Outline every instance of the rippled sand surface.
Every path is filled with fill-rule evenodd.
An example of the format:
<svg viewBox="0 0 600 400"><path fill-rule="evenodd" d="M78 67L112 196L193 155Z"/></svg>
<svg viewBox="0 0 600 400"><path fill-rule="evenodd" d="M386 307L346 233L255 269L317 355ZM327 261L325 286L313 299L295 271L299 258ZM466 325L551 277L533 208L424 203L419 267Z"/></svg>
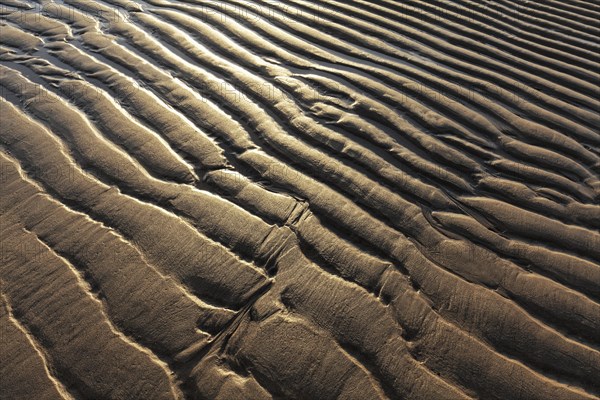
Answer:
<svg viewBox="0 0 600 400"><path fill-rule="evenodd" d="M0 0L0 398L8 400L77 399L241 399L422 399L591 400L600 396L600 43L600 3L596 0L351 0L148 0L141 2L122 0Z"/></svg>

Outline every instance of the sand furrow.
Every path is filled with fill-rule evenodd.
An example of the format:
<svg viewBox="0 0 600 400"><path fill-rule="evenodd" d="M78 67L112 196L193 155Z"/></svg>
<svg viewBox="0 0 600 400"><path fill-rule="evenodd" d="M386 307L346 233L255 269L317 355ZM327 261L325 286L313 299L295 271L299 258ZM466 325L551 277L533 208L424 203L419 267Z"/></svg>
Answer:
<svg viewBox="0 0 600 400"><path fill-rule="evenodd" d="M570 12L570 13L586 11L590 13L588 16L592 17L596 15L600 15L600 9L597 4L590 2L587 3L583 2L565 2L563 3L552 0L550 1L541 2L538 6L546 10L550 13L554 10L564 10Z"/></svg>
<svg viewBox="0 0 600 400"><path fill-rule="evenodd" d="M527 121L498 107L491 106L495 114L499 115L529 140L541 141L542 143L560 147L562 151L575 152L580 155L585 154L584 157L589 157L590 161L594 166L597 162L596 157L575 142L541 125ZM487 130L493 135L498 135L498 130L475 114L469 111L463 106L456 102L450 102L437 92L433 91L420 91L416 93L422 96L429 97L429 101L437 102L441 100L444 108L454 110L455 115L468 116L471 121L477 120L481 124L477 128ZM428 116L424 123L432 124L437 129L457 129L452 123L443 120L443 117L430 113L426 113L419 107L418 103L407 101L406 97L395 96L393 92L387 92L383 91L382 96L391 98L396 104L400 103L404 103L415 116ZM480 95L472 93L472 97L479 99ZM477 100L481 104L486 104L485 101ZM374 83L370 81L370 87L373 88ZM506 145L511 151L514 147ZM505 142L510 139L505 138ZM575 150L576 146L580 150ZM454 155L455 160L458 156ZM402 84L406 87L406 83Z"/></svg>
<svg viewBox="0 0 600 400"><path fill-rule="evenodd" d="M202 236L186 222L148 203L144 203L122 194L108 186L100 183L85 173L64 153L64 149L39 126L27 121L15 108L3 101L3 112L12 116L15 126L10 137L2 137L5 145L28 166L27 170L48 189L63 201L85 211L96 219L113 228L140 247L150 262L192 288L193 292L210 301L233 306L243 304L248 295L265 282L265 277L257 270L240 260L223 247ZM36 148L33 154L26 151L28 144L24 138L29 129L29 135L34 134ZM181 235L186 237L186 243L173 250L168 244ZM136 218L146 214L153 222L149 225L141 224ZM209 277L214 263L219 263L221 266L218 274ZM53 155L41 156L45 149L53 149ZM236 277L219 276L228 270Z"/></svg>
<svg viewBox="0 0 600 400"><path fill-rule="evenodd" d="M554 77L561 78L548 86L560 86L562 82L568 82L588 88L589 95L594 97L594 89L579 79L572 79L576 76L581 76L581 79L593 82L595 78L593 72L593 64L589 64L591 70L581 70L569 63L561 63L556 60L551 65L557 64L555 68L551 69L536 61L543 60L545 56L534 51L516 48L513 44L502 42L497 38L487 35L478 35L470 28L452 24L450 29L462 31L467 28L467 33L457 33L446 29L448 25L432 24L426 19L419 19L405 12L404 8L394 9L386 9L378 5L357 0L360 5L372 11L388 22L396 20L394 26L402 32L406 32L410 36L420 37L427 44L444 52L454 48L464 54L462 57L470 60L474 58L500 62L509 67L509 72L514 67L521 74L533 74L539 78L550 78ZM484 46L475 39L496 44L498 48ZM339 7L337 0L324 0L328 3L332 2ZM477 57L476 52L482 53ZM511 51L517 52L515 56ZM471 33L475 38L467 34ZM559 74L558 70L564 71Z"/></svg>
<svg viewBox="0 0 600 400"><path fill-rule="evenodd" d="M509 79L505 76L496 72L470 65L455 58L451 58L439 52L428 51L438 63L443 61L453 67L468 68L469 74L457 74L453 68L444 68L410 52L403 51L397 46L385 46L381 40L377 46L380 51L407 60L423 69L434 71L454 83L462 85L471 90L479 89L513 107L540 112L540 108L532 109L535 105L520 97L518 93L522 93L527 97L532 96L536 99L544 102L547 106L554 107L559 100L546 95L519 82ZM366 15L362 13L361 18L353 18L322 6L316 6L310 3L294 1L295 4L300 4L306 8L319 13L319 21L326 17L354 28L354 32L366 31L388 42L404 46L408 45L414 48L424 48L417 43L412 42L390 29L386 29L380 26L371 24L363 20ZM566 103L562 103L560 109L554 108L554 112L561 113L566 109L574 113L580 113L581 110ZM505 82L508 86L503 90L492 90L493 84L500 81ZM484 82L473 78L471 74L485 74L489 81ZM544 116L547 121L555 118L552 113L545 113ZM584 119L588 122L596 118L590 114ZM491 83L489 78L493 79Z"/></svg>
<svg viewBox="0 0 600 400"><path fill-rule="evenodd" d="M579 11L590 12L594 15L600 13L600 5L587 1L567 1L561 2L553 0L547 0L543 3L550 7L553 7L559 9L563 8L564 9L572 11Z"/></svg>
<svg viewBox="0 0 600 400"><path fill-rule="evenodd" d="M568 20L558 24L553 22L547 23L539 19L532 24L528 17L527 7L520 4L513 4L507 7L501 4L490 2L483 6L467 1L462 2L468 6L476 6L470 9L452 4L446 1L445 6L464 15L468 22L468 18L479 17L485 14L489 17L480 19L487 23L488 29L493 28L495 24L506 29L531 42L539 42L551 48L564 50L567 54L574 50L590 51L584 40L593 40L593 32L587 31L591 26L583 24L584 28L569 27ZM551 53L541 46L536 48L541 52ZM527 42L520 40L523 45L528 46ZM480 15L476 9L476 7L483 12ZM498 17L492 20L490 16Z"/></svg>
<svg viewBox="0 0 600 400"><path fill-rule="evenodd" d="M586 31L593 37L599 33L598 28L598 23L594 19L592 15L584 14L577 14L572 12L546 6L547 5L532 3L525 3L521 0L518 0L516 6L504 0L497 0L497 2L503 4L514 7L514 12L518 12L523 15L522 19L527 19L539 24L542 21L552 27L561 27L566 30L571 26L575 31L579 30L581 35ZM556 23L550 24L550 21ZM568 32L574 32L570 30Z"/></svg>
<svg viewBox="0 0 600 400"><path fill-rule="evenodd" d="M362 255L350 246L344 247L338 238L321 226L309 212L304 213L290 225L304 241L319 252L320 256L324 258L328 264L336 270L338 274L346 279L356 282L371 292L377 292L386 286L385 282L390 279L389 275L393 274L390 270L391 266ZM258 205L262 211L270 204L277 204L275 199ZM399 294L386 290L386 298L393 298ZM588 315L591 319L597 313L591 310ZM410 290L405 282L403 291ZM463 335L456 328L452 328L454 332ZM575 300L570 304L578 304L579 300ZM341 254L342 250L350 254L345 255ZM221 174L214 179L223 178ZM250 201L246 195L243 200ZM331 243L338 243L334 248ZM286 209L292 209L292 206L287 206ZM373 267L373 272L368 272ZM250 184L246 183L246 187Z"/></svg>
<svg viewBox="0 0 600 400"><path fill-rule="evenodd" d="M22 206L12 211L18 215L26 229L36 234L38 239L76 265L106 303L110 314L116 324L123 327L141 340L148 341L149 346L159 350L165 356L172 356L193 343L208 338L207 334L196 329L196 320L201 328L214 332L232 315L226 311L209 307L199 301L174 281L163 276L129 243L109 229L79 213L74 212L50 198L32 183L19 178L16 168L12 173L16 181L8 183L8 190L14 188L15 196L6 196L4 207L11 201ZM152 302L148 303L148 291L158 293ZM4 170L8 176L10 162L3 159ZM90 248L94 252L84 255L80 248ZM109 274L118 263L120 274ZM174 319L178 324L170 324ZM211 326L211 321L217 325Z"/></svg>
<svg viewBox="0 0 600 400"><path fill-rule="evenodd" d="M533 40L522 41L519 47L527 48L535 44L539 40L547 45L536 52L540 53L546 53L554 47L565 50L566 53L569 53L593 60L595 57L594 53L575 39L549 29L549 34L543 35L543 23L538 22L533 28L537 35L533 36ZM497 10L503 6L494 3L482 5L481 3L476 4L474 3L468 3L471 11L466 13L465 20L458 24L448 24L447 26L450 30L461 31L472 31L479 26L471 21L472 17L472 12L478 9L485 14L490 14L496 17L492 20L488 20L485 30L504 21L509 23L513 26L522 27L527 27L517 12L514 18ZM500 34L507 39L500 39L493 41L504 47L508 44L507 48L511 48L518 51L517 47L507 41L511 36ZM388 0L383 2L388 4L394 9L406 12L406 7L399 7ZM433 11L442 15L441 20L443 21L446 16L452 16L446 11ZM556 36L561 37L559 41L552 41L549 46L548 37L552 38ZM510 8L503 8L510 13L516 8L514 5ZM536 57L535 53L531 52L527 52L528 56ZM411 8L410 12L423 12ZM576 32L577 36L581 32Z"/></svg>
<svg viewBox="0 0 600 400"><path fill-rule="evenodd" d="M30 331L34 331L51 358L61 380L68 380L75 388L76 398L83 394L100 398L107 397L125 397L180 398L178 392L170 378L170 374L160 362L114 329L105 316L99 301L92 297L79 277L66 262L57 256L11 218L10 214L4 214L3 243L11 250L6 252L6 259L2 271L2 279L6 284L8 297L12 300L13 308Z"/></svg>
<svg viewBox="0 0 600 400"><path fill-rule="evenodd" d="M0 356L2 360L2 385L6 385L2 395L13 398L60 399L70 400L74 398L53 375L52 370L40 346L20 322L15 318L7 298L0 292L0 337L2 337L2 346Z"/></svg>

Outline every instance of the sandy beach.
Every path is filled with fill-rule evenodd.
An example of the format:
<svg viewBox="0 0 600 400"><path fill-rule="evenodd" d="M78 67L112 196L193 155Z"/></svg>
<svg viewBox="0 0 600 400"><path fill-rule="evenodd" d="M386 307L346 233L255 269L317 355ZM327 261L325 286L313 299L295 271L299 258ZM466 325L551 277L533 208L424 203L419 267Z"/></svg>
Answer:
<svg viewBox="0 0 600 400"><path fill-rule="evenodd" d="M357 399L456 400L460 399L587 400L600 399L600 3L596 0L374 0L145 0L0 0L0 398L4 400L86 399L95 400L213 399L232 400L292 399L307 400Z"/></svg>

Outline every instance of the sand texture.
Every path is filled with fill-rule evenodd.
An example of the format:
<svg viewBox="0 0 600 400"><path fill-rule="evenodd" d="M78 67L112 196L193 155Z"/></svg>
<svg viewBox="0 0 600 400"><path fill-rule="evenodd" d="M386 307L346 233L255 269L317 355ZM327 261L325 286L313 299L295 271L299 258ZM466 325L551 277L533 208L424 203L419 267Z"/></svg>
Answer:
<svg viewBox="0 0 600 400"><path fill-rule="evenodd" d="M511 400L600 400L600 4L597 0L144 0L0 0L0 400L300 399Z"/></svg>

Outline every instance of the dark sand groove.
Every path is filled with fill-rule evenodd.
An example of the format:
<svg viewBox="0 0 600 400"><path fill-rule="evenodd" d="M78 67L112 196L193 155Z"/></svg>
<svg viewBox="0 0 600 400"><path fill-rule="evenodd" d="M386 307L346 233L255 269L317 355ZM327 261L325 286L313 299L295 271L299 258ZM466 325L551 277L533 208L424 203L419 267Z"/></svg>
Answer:
<svg viewBox="0 0 600 400"><path fill-rule="evenodd" d="M598 399L600 394L600 109L598 3L581 0L398 1L210 0L0 0L0 239L0 398L5 399L369 399Z"/></svg>

